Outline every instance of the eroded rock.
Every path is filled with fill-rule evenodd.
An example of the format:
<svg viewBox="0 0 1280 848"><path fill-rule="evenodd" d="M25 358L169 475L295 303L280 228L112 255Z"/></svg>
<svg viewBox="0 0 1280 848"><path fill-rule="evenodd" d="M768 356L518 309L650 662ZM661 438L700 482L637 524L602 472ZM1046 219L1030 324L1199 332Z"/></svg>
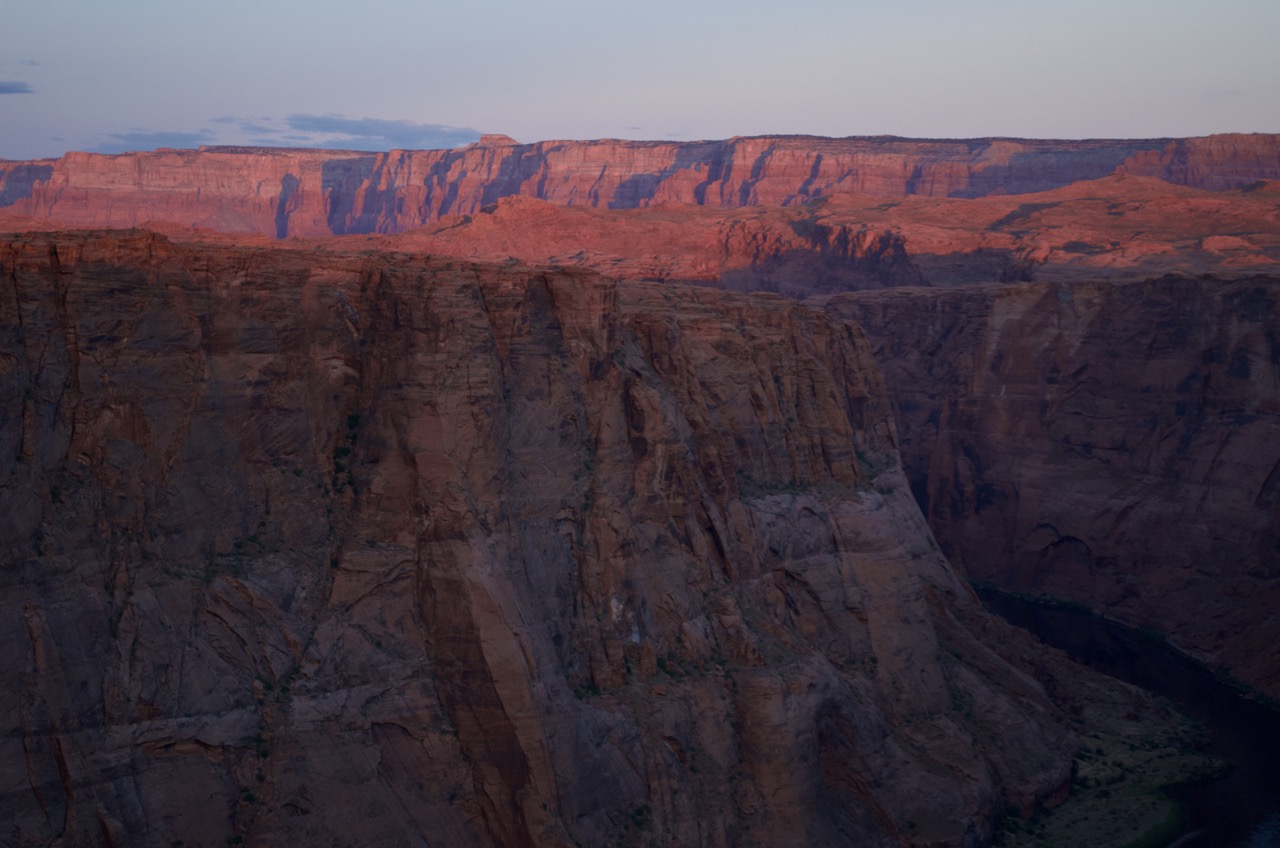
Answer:
<svg viewBox="0 0 1280 848"><path fill-rule="evenodd" d="M1280 634L1273 612L1280 598L1280 343L1277 339L1279 281L1269 276L1224 279L1169 276L1151 281L979 287L945 292L912 290L839 296L829 307L867 327L895 400L904 460L913 488L945 552L968 574L1012 590L1065 597L1168 635L1176 646L1268 693L1280 697L1280 668L1274 646Z"/></svg>
<svg viewBox="0 0 1280 848"><path fill-rule="evenodd" d="M983 645L975 601L936 548L898 468L894 423L867 341L854 326L774 296L615 283L589 273L451 263L422 257L185 246L140 233L10 237L1 248L0 489L4 653L0 713L17 718L0 757L0 816L10 845L37 844L407 844L981 845L1007 803L1025 810L1062 792L1075 742L1040 684Z"/></svg>

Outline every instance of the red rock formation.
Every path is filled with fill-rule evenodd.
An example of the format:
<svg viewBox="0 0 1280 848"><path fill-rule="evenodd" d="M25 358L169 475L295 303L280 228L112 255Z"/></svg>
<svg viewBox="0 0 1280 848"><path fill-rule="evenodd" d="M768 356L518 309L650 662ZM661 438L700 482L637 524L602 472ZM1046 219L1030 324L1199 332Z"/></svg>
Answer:
<svg viewBox="0 0 1280 848"><path fill-rule="evenodd" d="M867 327L895 399L905 466L932 528L953 562L971 575L1009 588L1070 599L1169 635L1175 645L1280 698L1280 619L1280 449L1280 278L1259 277L1228 281L1206 278L1168 277L1141 283L1089 283L972 288L948 291L902 290L839 296L829 307Z"/></svg>
<svg viewBox="0 0 1280 848"><path fill-rule="evenodd" d="M1246 187L1255 182L1277 179L1276 171L1280 158L1280 136L1264 134L1221 134L1206 137L1172 140L1158 151L1150 150L1136 154L1120 166L1120 172L1151 176L1174 183L1214 190Z"/></svg>
<svg viewBox="0 0 1280 848"><path fill-rule="evenodd" d="M813 294L856 288L919 284L924 281L906 253L902 236L894 230L857 224L856 217L827 222L806 209L756 208L731 211L665 204L642 210L614 211L554 205L524 198L507 198L490 207L488 213L445 219L431 228L382 237L350 237L321 240L324 245L420 251L440 255L496 261L515 259L530 264L588 268L625 280L691 282L738 290L765 290L800 298Z"/></svg>
<svg viewBox="0 0 1280 848"><path fill-rule="evenodd" d="M337 247L418 250L435 254L589 268L623 279L687 281L738 289L774 291L798 297L844 290L918 284L943 286L976 281L1059 280L1145 278L1171 272L1280 272L1280 182L1246 190L1211 192L1179 186L1148 178L1118 175L1035 194L971 199L911 198L895 202L868 195L842 195L794 207L757 207L729 210L666 204L635 210L605 210L559 206L525 198L508 198L490 206L485 214L447 218L431 226L407 233L376 237L344 237L320 242Z"/></svg>
<svg viewBox="0 0 1280 848"><path fill-rule="evenodd" d="M792 207L758 206L730 210L668 203L628 211L559 205L524 197L506 197L474 215L450 216L415 231L388 235L327 237L306 243L342 249L412 250L459 257L591 268L611 276L634 280L694 282L736 289L774 291L797 297L854 289L913 284L952 285L965 282L1149 277L1171 272L1224 273L1280 271L1280 205L1276 203L1278 183L1264 183L1242 190L1212 192L1175 185L1151 178L1118 175L1038 193L967 199L914 197L889 201L873 195L839 195ZM308 195L304 181L286 174L266 182L291 187L280 216L266 200L257 207L261 228L293 233ZM195 233L176 223L150 222L151 228L187 238L219 239L216 227L240 214L223 210L189 223L209 225ZM155 213L156 205L131 210L111 207L114 189L106 188L103 203L116 210L105 218L118 224ZM15 231L41 227L42 220L10 213L0 219L0 228ZM11 173L15 193L37 183L38 169ZM174 153L195 163L229 162L193 154ZM327 226L320 217L306 228L318 232ZM246 181L245 175L231 175L223 182ZM343 179L357 184L359 173Z"/></svg>
<svg viewBox="0 0 1280 848"><path fill-rule="evenodd" d="M457 150L374 153L245 148L222 148L113 155L74 153L50 163L0 163L0 207L71 226L112 227L165 224L277 236L404 231L450 215L472 214L505 196L533 197L561 205L624 209L666 202L731 208L760 205L789 205L847 192L897 198L908 196L971 197L1040 191L1125 170L1159 175L1194 187L1227 188L1280 177L1275 136L1222 136L1176 141L1045 141L994 139L927 141L886 138L761 137L702 142L551 141L522 145L494 138Z"/></svg>
<svg viewBox="0 0 1280 848"><path fill-rule="evenodd" d="M4 687L0 708L15 730L0 741L0 815L7 844L300 844L599 845L978 845L988 836L996 810L1054 796L1069 777L1072 740L1040 685L999 658L983 641L988 622L933 544L897 465L893 423L866 341L854 327L780 298L668 286L618 285L589 273L450 263L422 257L178 246L148 233L10 237L0 254L0 436L0 537Z"/></svg>

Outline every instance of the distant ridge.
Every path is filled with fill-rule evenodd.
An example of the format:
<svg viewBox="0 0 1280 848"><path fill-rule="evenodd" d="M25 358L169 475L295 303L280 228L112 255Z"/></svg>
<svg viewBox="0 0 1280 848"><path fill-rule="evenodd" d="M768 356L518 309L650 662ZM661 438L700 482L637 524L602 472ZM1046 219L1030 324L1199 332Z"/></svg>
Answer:
<svg viewBox="0 0 1280 848"><path fill-rule="evenodd" d="M1004 139L924 140L878 137L763 136L689 142L603 140L520 143L506 136L486 135L476 144L449 150L369 152L235 146L108 155L74 152L54 161L0 162L0 212L64 225L122 227L154 223L278 237L405 231L449 215L473 214L503 197L532 197L559 205L623 209L670 203L728 208L763 205L786 206L845 192L897 198L912 196L971 198L1042 191L1119 172L1154 177L1180 185L1221 191L1280 178L1280 136L1230 134L1186 139L1060 141Z"/></svg>

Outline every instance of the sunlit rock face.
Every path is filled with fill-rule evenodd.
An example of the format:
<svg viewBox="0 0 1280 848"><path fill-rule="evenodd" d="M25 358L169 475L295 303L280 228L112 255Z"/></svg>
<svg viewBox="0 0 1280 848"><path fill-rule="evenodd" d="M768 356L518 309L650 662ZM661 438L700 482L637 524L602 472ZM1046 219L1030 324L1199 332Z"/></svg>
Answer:
<svg viewBox="0 0 1280 848"><path fill-rule="evenodd" d="M944 288L980 282L1136 281L1171 273L1280 274L1280 182L1258 183L1243 189L1212 191L1177 185L1147 176L1116 174L1036 193L975 198L887 198L866 194L841 194L798 205L725 208L671 204L622 211L562 205L525 197L504 198L475 215L452 216L408 233L331 237L319 241L330 246L411 250L458 257L593 269L626 280L688 282L737 290L767 290L802 299L842 291L921 285Z"/></svg>
<svg viewBox="0 0 1280 848"><path fill-rule="evenodd" d="M0 255L0 582L4 671L0 707L13 729L0 744L0 828L8 845L442 844L451 845L982 845L1006 804L1026 811L1066 786L1074 742L1042 688L983 643L984 617L933 542L899 468L894 420L868 342L854 324L776 296L613 282L588 272L454 263L416 256L175 245L148 233L9 236Z"/></svg>
<svg viewBox="0 0 1280 848"><path fill-rule="evenodd" d="M864 325L893 395L906 472L933 529L957 568L1010 589L1071 599L1167 634L1176 645L1274 696L1280 696L1280 623L1274 615L1280 596L1280 277L1219 278L1171 276L1144 282L975 287L947 292L910 290L839 296L829 308Z"/></svg>
<svg viewBox="0 0 1280 848"><path fill-rule="evenodd" d="M701 142L555 141L521 144L494 137L462 149L374 153L260 148L205 148L198 151L169 150L115 155L71 153L57 160L0 163L0 211L77 226L122 227L156 224L282 237L405 231L450 215L473 215L505 196L537 198L556 204L620 210L670 203L727 208L794 205L839 194L856 193L888 198L914 196L967 198L1043 191L1120 172L1155 177L1196 188L1242 188L1260 180L1280 180L1280 136L1257 134L1186 139L1057 141L985 139L951 141L872 138L760 137Z"/></svg>

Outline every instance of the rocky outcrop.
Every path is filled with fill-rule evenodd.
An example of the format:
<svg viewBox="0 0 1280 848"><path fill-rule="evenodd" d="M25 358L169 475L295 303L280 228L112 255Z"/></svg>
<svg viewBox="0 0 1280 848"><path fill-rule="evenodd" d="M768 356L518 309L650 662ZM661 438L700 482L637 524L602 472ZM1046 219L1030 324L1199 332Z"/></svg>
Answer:
<svg viewBox="0 0 1280 848"><path fill-rule="evenodd" d="M813 294L925 282L907 252L904 236L890 228L858 224L855 219L825 220L806 209L758 208L731 211L681 206L663 206L625 212L560 206L525 198L506 198L474 216L447 219L415 232L375 238L324 240L328 245L423 251L431 254L590 269L629 281L693 283L741 291L767 291L801 299Z"/></svg>
<svg viewBox="0 0 1280 848"><path fill-rule="evenodd" d="M550 141L524 145L494 136L462 149L376 153L250 148L211 148L108 155L73 153L48 163L0 163L0 203L11 213L75 226L114 227L163 224L278 237L404 231L450 215L474 214L503 197L531 197L558 204L624 210L667 203L728 208L791 205L837 194L856 193L893 198L916 196L967 198L1043 191L1122 170L1153 174L1194 187L1227 188L1280 177L1275 136L1257 135L1184 140L1054 141L983 139L954 141L871 138L762 137L700 142Z"/></svg>
<svg viewBox="0 0 1280 848"><path fill-rule="evenodd" d="M1205 137L1172 140L1158 150L1148 150L1136 154L1119 167L1122 172L1156 177L1172 183L1214 190L1248 187L1258 181L1273 181L1277 179L1277 165L1280 161L1280 136L1264 134L1222 134Z"/></svg>
<svg viewBox="0 0 1280 848"><path fill-rule="evenodd" d="M1090 283L967 288L949 291L900 290L839 296L829 307L867 327L894 398L904 461L911 484L945 552L968 574L1010 589L1070 599L1168 635L1176 645L1275 697L1280 695L1280 619L1280 409L1280 278L1256 277L1232 281L1172 276L1140 283Z"/></svg>
<svg viewBox="0 0 1280 848"><path fill-rule="evenodd" d="M1025 810L1065 789L1074 744L1043 688L986 646L982 613L934 545L897 466L895 428L867 343L856 327L775 296L611 282L587 272L454 263L417 256L177 246L150 233L11 236L0 254L0 482L3 673L0 712L12 719L0 753L0 837L9 845L443 844L454 845L982 845L1005 804ZM1003 654L1019 641L1001 632Z"/></svg>
<svg viewBox="0 0 1280 848"><path fill-rule="evenodd" d="M350 248L412 249L439 255L589 268L630 280L691 282L734 289L772 291L799 298L841 291L908 285L950 286L974 282L1144 279L1173 271L1203 273L1280 272L1280 182L1242 190L1213 192L1177 186L1148 177L1117 175L1035 194L972 199L916 198L891 201L868 195L844 195L793 207L753 207L729 210L673 205L621 211L559 206L523 197L502 199L475 216L451 217L410 233L328 239L322 243Z"/></svg>

